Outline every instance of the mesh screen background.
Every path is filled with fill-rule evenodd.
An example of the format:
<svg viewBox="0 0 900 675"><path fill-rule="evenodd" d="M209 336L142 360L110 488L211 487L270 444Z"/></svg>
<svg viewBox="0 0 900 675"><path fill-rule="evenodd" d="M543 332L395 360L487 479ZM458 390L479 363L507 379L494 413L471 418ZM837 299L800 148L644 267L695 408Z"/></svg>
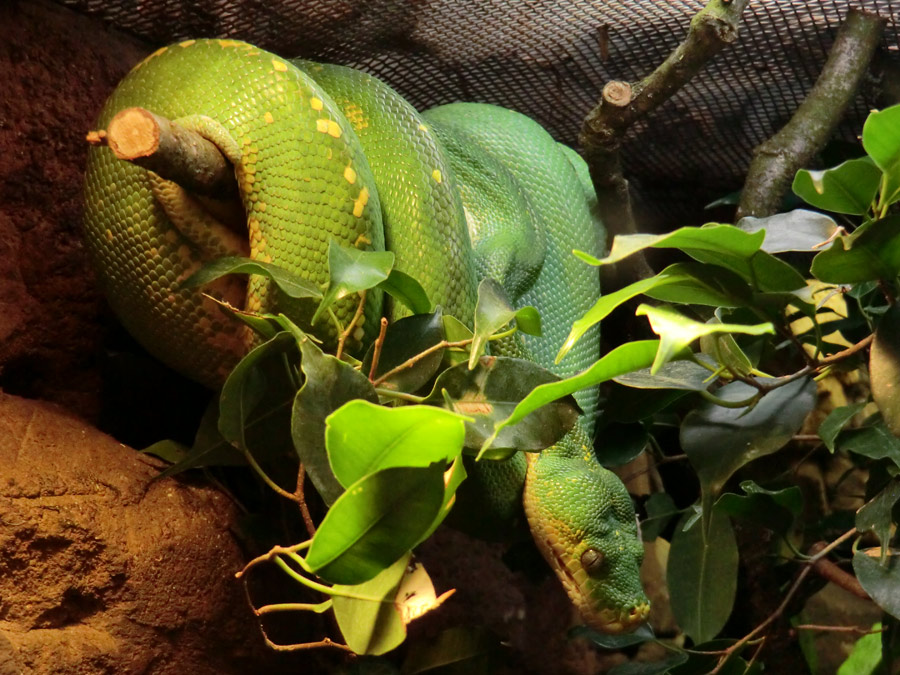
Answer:
<svg viewBox="0 0 900 675"><path fill-rule="evenodd" d="M488 102L516 109L540 121L558 140L574 146L583 116L595 103L604 84L612 78L634 82L649 73L685 37L691 16L704 6L704 0L373 0L352 3L335 0L199 0L58 0L62 4L157 45L193 37L226 37L242 39L288 57L299 56L358 67L386 80L420 109L457 100ZM651 117L631 129L623 156L627 175L648 202L665 212L668 227L704 217L697 207L740 186L754 146L779 129L797 107L817 77L839 26L851 5L888 17L880 58L897 58L897 29L891 0L753 0L744 12L739 39ZM878 106L879 83L870 78L864 85L838 131L843 138L854 140L869 109Z"/></svg>

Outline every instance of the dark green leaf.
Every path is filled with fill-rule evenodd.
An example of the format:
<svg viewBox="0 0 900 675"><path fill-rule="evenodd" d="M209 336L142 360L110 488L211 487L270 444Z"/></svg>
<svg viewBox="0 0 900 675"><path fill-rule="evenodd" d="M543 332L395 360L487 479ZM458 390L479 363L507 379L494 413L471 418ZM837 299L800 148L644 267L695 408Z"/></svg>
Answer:
<svg viewBox="0 0 900 675"><path fill-rule="evenodd" d="M896 435L900 435L900 306L894 304L889 308L880 321L870 350L869 371L872 398L878 407L887 426Z"/></svg>
<svg viewBox="0 0 900 675"><path fill-rule="evenodd" d="M211 295L204 294L204 297L216 303L221 311L245 324L255 331L263 340L268 340L275 336L281 329L278 322L278 318L272 315L266 314L261 315L254 312L246 311L238 309L223 301Z"/></svg>
<svg viewBox="0 0 900 675"><path fill-rule="evenodd" d="M670 669L685 663L688 659L688 654L684 652L679 652L671 655L662 661L652 662L637 662L635 661L623 663L614 667L607 671L607 675L663 675L670 672Z"/></svg>
<svg viewBox="0 0 900 675"><path fill-rule="evenodd" d="M163 478L177 474L192 468L212 466L240 466L246 464L246 459L243 454L230 443L222 437L218 430L219 412L218 399L214 398L207 407L200 421L191 449L184 457L161 473L157 478Z"/></svg>
<svg viewBox="0 0 900 675"><path fill-rule="evenodd" d="M831 212L855 215L864 215L870 209L877 194L883 172L868 158L859 158L846 161L835 167L820 171L801 170L797 172L792 185L793 192L812 206Z"/></svg>
<svg viewBox="0 0 900 675"><path fill-rule="evenodd" d="M708 389L710 385L710 380L713 376L710 370L693 361L687 360L679 360L666 363L655 374L651 374L649 369L643 369L612 378L615 382L632 388L649 389L677 389L689 391L702 391Z"/></svg>
<svg viewBox="0 0 900 675"><path fill-rule="evenodd" d="M801 426L808 413L813 409L816 398L816 384L809 378L802 378L767 392L752 409L723 407L707 401L702 403L685 417L681 430L681 445L695 469L706 494L715 495L735 471L752 460L776 452L788 442ZM736 402L748 399L756 393L756 388L742 382L733 382L714 392L718 398Z"/></svg>
<svg viewBox="0 0 900 675"><path fill-rule="evenodd" d="M538 386L517 405L510 416L495 425L494 434L500 434L504 428L517 423L542 406L587 387L591 387L628 372L647 367L652 361L659 344L656 340L628 342L613 350L582 373L563 380ZM486 446L487 442L482 447L483 451Z"/></svg>
<svg viewBox="0 0 900 675"><path fill-rule="evenodd" d="M650 495L644 506L648 518L640 522L640 531L643 542L652 541L658 537L662 531L666 528L672 517L679 515L682 511L677 508L673 500L667 493L661 492Z"/></svg>
<svg viewBox="0 0 900 675"><path fill-rule="evenodd" d="M813 259L811 271L816 278L827 283L844 284L853 284L867 281L890 280L897 276L900 271L900 216L890 216L873 223L868 227L849 236L838 237L829 249L822 251Z"/></svg>
<svg viewBox="0 0 900 675"><path fill-rule="evenodd" d="M705 538L702 531L703 523L699 522L687 531L682 530L685 517L677 528L672 539L667 568L667 578L676 581L670 585L671 608L678 624L697 644L714 638L725 624L732 610L737 585L738 551L729 517L714 510L709 515L709 530Z"/></svg>
<svg viewBox="0 0 900 675"><path fill-rule="evenodd" d="M878 606L895 618L900 618L900 595L897 591L900 586L900 557L893 555L887 557L884 565L879 564L878 560L858 550L853 557L853 570L858 580L866 592Z"/></svg>
<svg viewBox="0 0 900 675"><path fill-rule="evenodd" d="M469 359L469 366L473 369L479 357L483 354L489 337L501 329L514 319L516 319L518 327L524 332L534 335L540 335L540 319L534 307L527 307L517 310L513 308L504 289L493 278L484 278L478 286L478 297L475 310L474 327L474 336Z"/></svg>
<svg viewBox="0 0 900 675"><path fill-rule="evenodd" d="M318 528L306 557L306 562L313 572L327 582L352 585L367 581L394 563L418 542L437 516L443 503L445 465L441 463L426 467L398 467L386 469L367 476L350 486L332 506Z"/></svg>
<svg viewBox="0 0 900 675"><path fill-rule="evenodd" d="M764 527L778 533L786 532L791 526L794 518L802 510L803 498L800 489L794 486L778 491L770 491L760 487L752 481L741 482L741 488L747 496L742 496L732 493L723 494L715 504L715 509L733 517L758 523Z"/></svg>
<svg viewBox="0 0 900 675"><path fill-rule="evenodd" d="M674 403L689 394L690 390L670 389L635 389L613 383L608 386L608 392L602 408L598 425L620 422L626 423L646 420Z"/></svg>
<svg viewBox="0 0 900 675"><path fill-rule="evenodd" d="M378 397L368 379L354 368L330 355L325 354L309 340L302 340L299 346L302 354L301 367L305 376L305 382L294 398L291 425L291 433L295 450L314 485L326 504L331 505L344 490L335 477L328 459L325 442L326 418L347 402L356 399L377 403Z"/></svg>
<svg viewBox="0 0 900 675"><path fill-rule="evenodd" d="M869 156L884 173L883 199L888 203L896 202L897 192L900 187L900 107L893 106L883 110L871 112L863 126L862 140L863 146Z"/></svg>
<svg viewBox="0 0 900 675"><path fill-rule="evenodd" d="M875 415L860 428L844 430L839 433L835 444L836 450L843 452L851 452L874 460L889 459L900 468L900 439L893 435L882 420L880 415Z"/></svg>
<svg viewBox="0 0 900 675"><path fill-rule="evenodd" d="M376 380L389 371L440 343L444 338L442 310L439 306L433 314L419 314L403 318L389 325L386 332L374 378ZM415 392L432 378L440 366L443 357L444 349L434 351L393 375L378 386L383 388L410 393ZM366 353L362 366L362 373L370 373L374 349L374 344Z"/></svg>
<svg viewBox="0 0 900 675"><path fill-rule="evenodd" d="M456 318L445 314L443 317L442 322L445 338L450 342L458 342L470 339L475 335L469 328ZM468 361L468 352L464 351L444 350L444 361L449 365L455 365L459 363L464 363Z"/></svg>
<svg viewBox="0 0 900 675"><path fill-rule="evenodd" d="M491 437L497 424L512 414L517 405L538 385L560 381L558 376L530 361L516 358L482 356L472 370L466 364L460 364L441 373L425 403L450 409L473 420L466 422L465 447L477 451ZM495 451L519 450L528 451L539 451L555 443L572 429L581 412L573 397L566 396L536 409L517 423L501 428L490 447Z"/></svg>
<svg viewBox="0 0 900 675"><path fill-rule="evenodd" d="M887 551L891 536L891 529L893 525L892 512L894 506L900 498L900 481L894 479L887 486L857 512L856 519L856 527L861 532L872 530L878 538L882 546L882 564Z"/></svg>
<svg viewBox="0 0 900 675"><path fill-rule="evenodd" d="M403 665L403 675L417 675L439 669L440 675L475 675L492 673L490 663L502 648L498 638L483 628L475 626L460 626L444 630L433 639L417 641L409 646L407 657Z"/></svg>
<svg viewBox="0 0 900 675"><path fill-rule="evenodd" d="M648 624L643 624L631 633L611 635L599 633L583 625L576 626L571 629L568 635L570 639L579 638L584 638L602 649L609 650L619 650L655 639L654 633Z"/></svg>
<svg viewBox="0 0 900 675"><path fill-rule="evenodd" d="M367 475L383 469L395 467L426 467L434 463L449 464L461 453L465 432L462 416L446 410L425 405L414 405L390 408L361 400L351 400L326 419L325 443L334 475L345 488Z"/></svg>
<svg viewBox="0 0 900 675"><path fill-rule="evenodd" d="M637 457L644 451L649 441L649 435L643 424L637 423L626 424L614 423L603 428L602 435L602 445L597 457L604 467L610 467L623 466Z"/></svg>
<svg viewBox="0 0 900 675"><path fill-rule="evenodd" d="M866 405L865 401L858 403L833 409L819 426L818 434L821 439L830 452L834 452L836 448L836 440L839 434L850 420L862 410Z"/></svg>
<svg viewBox="0 0 900 675"><path fill-rule="evenodd" d="M239 257L225 257L214 261L204 266L186 280L183 284L183 288L192 288L201 286L228 274L256 274L271 279L286 296L294 298L322 298L322 292L316 285L273 264Z"/></svg>
<svg viewBox="0 0 900 675"><path fill-rule="evenodd" d="M414 314L427 314L432 312L432 306L427 294L418 281L409 275L397 269L392 268L386 280L380 282L377 286L407 307Z"/></svg>
<svg viewBox="0 0 900 675"><path fill-rule="evenodd" d="M394 603L398 588L405 572L410 556L406 555L368 581L358 585L347 586L337 585L333 589L338 593L332 596L333 609L336 620L347 645L357 654L381 655L399 646L406 638L406 629ZM346 597L340 593L352 594L356 597Z"/></svg>
<svg viewBox="0 0 900 675"><path fill-rule="evenodd" d="M770 323L751 325L716 323L702 323L688 318L666 306L655 307L648 305L640 305L634 314L638 316L646 315L654 332L660 336L660 346L650 370L651 374L656 374L664 364L670 361L686 349L694 341L703 336L718 333L740 333L754 335L774 333L774 326Z"/></svg>
<svg viewBox="0 0 900 675"><path fill-rule="evenodd" d="M800 209L796 209L790 212L777 214L764 218L744 217L737 223L737 227L747 232L765 231L766 237L761 247L763 251L771 254L792 251L802 252L817 251L837 230L837 226L833 219L821 213Z"/></svg>
<svg viewBox="0 0 900 675"><path fill-rule="evenodd" d="M312 319L313 325L320 320L322 314L335 302L353 293L377 286L388 279L394 260L394 253L386 251L368 251L344 247L331 238L329 242L328 256L329 260L329 284Z"/></svg>
<svg viewBox="0 0 900 675"><path fill-rule="evenodd" d="M141 450L142 453L154 456L172 464L176 464L182 461L188 457L190 453L190 448L176 441L167 439L156 442Z"/></svg>

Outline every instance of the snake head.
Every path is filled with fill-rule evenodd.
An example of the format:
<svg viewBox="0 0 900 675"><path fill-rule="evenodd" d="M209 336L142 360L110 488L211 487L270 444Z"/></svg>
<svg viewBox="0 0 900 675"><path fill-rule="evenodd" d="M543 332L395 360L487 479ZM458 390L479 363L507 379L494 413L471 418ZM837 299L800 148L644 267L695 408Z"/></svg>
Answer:
<svg viewBox="0 0 900 675"><path fill-rule="evenodd" d="M647 620L650 604L641 585L639 572L644 553L631 500L625 488L616 476L596 463L565 457L545 457L535 464L533 477L526 481L524 504L533 535L540 550L557 575L585 623L598 632L615 634L632 631Z"/></svg>

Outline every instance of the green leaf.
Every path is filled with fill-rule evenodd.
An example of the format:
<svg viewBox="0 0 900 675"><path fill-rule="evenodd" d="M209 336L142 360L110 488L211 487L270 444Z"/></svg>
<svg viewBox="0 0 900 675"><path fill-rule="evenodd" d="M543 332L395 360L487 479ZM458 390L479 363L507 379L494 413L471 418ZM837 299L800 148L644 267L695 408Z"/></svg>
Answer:
<svg viewBox="0 0 900 675"><path fill-rule="evenodd" d="M663 675L672 671L671 669L687 662L689 655L685 652L677 652L670 655L662 661L650 662L639 662L633 661L620 664L608 670L606 675Z"/></svg>
<svg viewBox="0 0 900 675"><path fill-rule="evenodd" d="M478 287L478 297L475 310L474 323L474 337L469 358L469 367L473 368L484 351L489 337L515 319L520 330L532 335L541 335L540 318L536 309L527 306L517 311L513 308L504 289L493 279L488 277L482 280Z"/></svg>
<svg viewBox="0 0 900 675"><path fill-rule="evenodd" d="M573 397L566 396L536 409L516 424L505 426L494 436L495 425L511 415L516 407L536 386L560 381L558 376L530 361L509 357L494 357L482 356L472 370L466 364L460 364L444 371L436 380L433 390L425 400L427 404L446 408L469 418L465 426L465 447L477 451L488 439L493 439L491 448L502 456L510 455L509 450L539 451L554 444L573 428L581 412Z"/></svg>
<svg viewBox="0 0 900 675"><path fill-rule="evenodd" d="M623 466L637 457L644 451L649 442L649 434L643 424L637 423L613 423L603 427L602 432L603 443L602 448L598 453L598 459L602 465L608 468L612 467Z"/></svg>
<svg viewBox="0 0 900 675"><path fill-rule="evenodd" d="M712 357L716 363L725 366L729 371L740 375L747 376L751 374L754 368L753 364L737 343L733 336L729 334L713 334L700 337L701 352Z"/></svg>
<svg viewBox="0 0 900 675"><path fill-rule="evenodd" d="M770 391L760 398L752 409L721 407L707 400L685 416L681 429L681 445L698 475L706 495L716 495L731 475L741 467L754 459L774 453L785 445L799 429L814 406L816 398L816 385L810 378L801 378ZM757 392L755 388L742 382L733 382L714 392L717 397L734 402L747 400Z"/></svg>
<svg viewBox="0 0 900 675"><path fill-rule="evenodd" d="M752 481L744 481L740 485L746 496L729 493L723 494L717 501L714 508L732 517L755 522L776 533L784 533L792 526L794 517L800 514L803 504L803 498L800 489L794 486L777 491L770 491L762 488Z"/></svg>
<svg viewBox="0 0 900 675"><path fill-rule="evenodd" d="M335 302L353 293L375 287L387 280L394 262L394 253L387 251L368 251L344 247L331 238L329 242L328 256L329 262L329 284L312 319L314 325L325 311Z"/></svg>
<svg viewBox="0 0 900 675"><path fill-rule="evenodd" d="M402 318L388 326L373 380L377 380L384 374L440 343L444 338L442 309L439 306L433 314L419 314ZM439 349L416 361L412 366L406 367L383 382L379 386L386 389L411 393L417 391L431 379L440 367L445 349ZM374 350L374 343L367 352L363 360L362 373L370 373Z"/></svg>
<svg viewBox="0 0 900 675"><path fill-rule="evenodd" d="M900 107L894 106L870 113L863 126L862 141L865 151L884 174L883 198L887 204L896 202L897 193L900 188Z"/></svg>
<svg viewBox="0 0 900 675"><path fill-rule="evenodd" d="M859 158L846 161L835 167L820 171L799 170L795 176L792 187L795 194L811 205L830 212L854 215L865 215L872 205L880 186L882 171L868 158Z"/></svg>
<svg viewBox="0 0 900 675"><path fill-rule="evenodd" d="M837 232L837 226L833 219L821 213L800 209L796 209L785 213L780 213L764 218L744 217L735 225L744 231L752 233L761 230L765 230L766 236L761 249L770 254L795 251L800 252L816 251Z"/></svg>
<svg viewBox="0 0 900 675"><path fill-rule="evenodd" d="M646 367L650 364L659 344L656 340L629 342L618 347L596 362L588 369L574 376L556 382L540 385L518 403L510 416L495 425L494 433L498 434L507 427L518 423L528 415L542 406L584 388L591 387L623 374ZM482 451L486 448L487 442L482 447Z"/></svg>
<svg viewBox="0 0 900 675"><path fill-rule="evenodd" d="M670 496L665 492L651 494L644 506L647 515L646 519L640 522L640 532L643 541L647 542L655 540L667 526L671 519L681 513Z"/></svg>
<svg viewBox="0 0 900 675"><path fill-rule="evenodd" d="M475 335L468 327L456 318L450 315L444 314L442 322L445 338L450 342L458 342L470 339ZM452 366L461 363L467 363L469 356L467 352L463 351L445 350L443 356L445 363Z"/></svg>
<svg viewBox="0 0 900 675"><path fill-rule="evenodd" d="M893 555L887 557L884 565L879 564L878 560L858 550L854 555L852 561L854 573L865 591L879 607L896 618L900 618L900 595L897 591L900 586L900 557Z"/></svg>
<svg viewBox="0 0 900 675"><path fill-rule="evenodd" d="M396 269L391 269L387 278L375 287L381 289L403 304L414 314L427 314L432 312L432 304L427 294L419 282L408 274Z"/></svg>
<svg viewBox="0 0 900 675"><path fill-rule="evenodd" d="M465 436L464 417L449 411L425 405L414 405L390 408L360 400L353 400L345 404L326 419L325 443L334 475L345 488L376 471L393 467L426 467L434 463L450 463L460 454Z"/></svg>
<svg viewBox="0 0 900 675"><path fill-rule="evenodd" d="M882 546L881 561L883 565L891 537L891 529L893 525L892 511L895 505L900 498L900 481L894 479L872 499L859 509L856 515L856 528L861 532L872 530L878 538Z"/></svg>
<svg viewBox="0 0 900 675"><path fill-rule="evenodd" d="M683 525L687 518L683 518L672 539L667 568L667 578L674 581L670 586L671 607L678 625L697 643L712 640L724 626L732 610L737 584L738 552L733 530L728 516L713 509L709 516L709 532L704 536L701 522L684 532Z"/></svg>
<svg viewBox="0 0 900 675"><path fill-rule="evenodd" d="M846 429L840 432L835 443L836 450L843 452L851 452L874 460L889 459L898 467L900 467L900 440L890 432L879 414L872 416L863 426L855 429Z"/></svg>
<svg viewBox="0 0 900 675"><path fill-rule="evenodd" d="M704 391L708 389L713 375L710 370L693 361L684 359L665 363L654 375L649 368L635 371L614 377L613 381L628 387L644 389L675 389L689 391Z"/></svg>
<svg viewBox="0 0 900 675"><path fill-rule="evenodd" d="M770 323L751 325L697 322L682 315L669 307L654 307L647 305L640 305L635 312L636 316L646 315L654 332L660 336L660 346L650 372L655 375L662 366L688 347L694 341L702 336L717 333L741 333L755 335L774 333L774 326Z"/></svg>
<svg viewBox="0 0 900 675"><path fill-rule="evenodd" d="M441 509L444 493L444 463L426 467L398 467L385 469L366 476L350 486L332 505L316 532L305 560L312 572L328 582L351 585L365 582L394 563L414 546L428 530Z"/></svg>
<svg viewBox="0 0 900 675"><path fill-rule="evenodd" d="M869 372L872 397L881 413L888 428L896 435L900 435L900 308L895 303L887 311L882 318L876 330L869 357Z"/></svg>
<svg viewBox="0 0 900 675"><path fill-rule="evenodd" d="M447 629L438 634L436 638L418 641L409 645L408 653L402 669L403 675L416 675L427 672L436 671L442 675L464 675L496 672L491 664L502 648L499 639L485 629L477 626L459 626Z"/></svg>
<svg viewBox="0 0 900 675"><path fill-rule="evenodd" d="M836 448L836 440L839 434L850 420L862 410L866 405L865 401L847 406L838 407L832 410L819 426L818 434L821 439L830 452L834 453Z"/></svg>
<svg viewBox="0 0 900 675"><path fill-rule="evenodd" d="M601 296L590 310L582 317L574 322L571 330L555 359L557 364L590 328L610 314L615 308L634 297L643 293L661 299L677 302L708 304L715 306L739 306L745 303L737 298L747 295L728 273L716 275L695 264L678 263L668 267L652 278L640 280L610 294Z"/></svg>
<svg viewBox="0 0 900 675"><path fill-rule="evenodd" d="M238 257L224 257L205 265L181 284L183 288L194 288L208 283L228 274L256 274L272 280L284 294L293 298L322 298L322 292L316 285L276 265L246 258Z"/></svg>
<svg viewBox="0 0 900 675"><path fill-rule="evenodd" d="M837 675L877 675L882 661L882 647L881 622L872 625L872 633L861 636L854 645L850 654L837 670Z"/></svg>
<svg viewBox="0 0 900 675"><path fill-rule="evenodd" d="M154 456L172 464L176 464L186 459L190 454L190 448L174 440L166 439L154 443L141 450L142 453Z"/></svg>
<svg viewBox="0 0 900 675"><path fill-rule="evenodd" d="M467 477L467 473L464 463L462 455L459 455L453 462L444 475L445 482L444 497L441 508L428 530L421 537L419 542L427 540L450 513L455 503L455 497L457 489Z"/></svg>
<svg viewBox="0 0 900 675"><path fill-rule="evenodd" d="M357 654L381 655L399 646L406 638L406 629L394 603L397 592L411 556L406 555L368 581L357 585L337 585L333 587L332 605L335 617L348 646ZM357 597L346 597L340 593L352 594Z"/></svg>
<svg viewBox="0 0 900 675"><path fill-rule="evenodd" d="M364 400L374 404L378 402L377 394L367 378L348 364L322 352L317 346L307 339L300 342L301 368L305 376L305 381L293 400L291 434L295 450L315 487L327 505L331 505L343 493L343 488L332 471L326 450L326 418L347 402L353 400Z"/></svg>
<svg viewBox="0 0 900 675"><path fill-rule="evenodd" d="M583 625L576 626L569 630L568 635L569 639L584 638L604 650L615 651L656 639L652 629L648 624L643 624L631 633L619 634L601 634Z"/></svg>
<svg viewBox="0 0 900 675"><path fill-rule="evenodd" d="M812 260L811 273L821 281L837 284L854 284L867 281L892 280L900 271L900 216L889 216L857 231L852 235L837 238L830 248L821 252Z"/></svg>
<svg viewBox="0 0 900 675"><path fill-rule="evenodd" d="M218 398L213 398L210 402L201 418L192 446L185 456L157 476L157 478L169 477L193 468L212 466L241 466L247 464L245 456L223 437L218 430L219 411Z"/></svg>

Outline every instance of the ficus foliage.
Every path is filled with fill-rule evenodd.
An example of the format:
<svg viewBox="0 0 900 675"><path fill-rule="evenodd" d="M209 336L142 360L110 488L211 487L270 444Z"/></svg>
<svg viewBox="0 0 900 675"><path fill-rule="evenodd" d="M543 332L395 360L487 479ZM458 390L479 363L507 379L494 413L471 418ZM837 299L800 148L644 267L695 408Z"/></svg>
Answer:
<svg viewBox="0 0 900 675"><path fill-rule="evenodd" d="M597 455L602 464L620 465L646 452L655 460L684 457L699 486L690 504L658 491L641 506L643 539L670 541L667 576L673 616L693 647L660 639L670 656L653 664L623 664L611 673L759 672L762 666L747 653L749 640L764 636L766 624L745 634L726 634L739 586L740 551L734 524L749 523L772 532L768 561L784 581L783 596L799 592L792 581L818 554L803 553L814 540L830 541L849 528L857 528L827 552L851 560L855 577L884 614L884 663L890 663L900 614L900 566L892 548L900 486L900 311L896 304L900 271L900 222L890 206L900 199L900 107L872 113L861 134L866 155L823 171L799 171L792 189L815 209L841 214L839 222L821 212L798 210L768 218L682 228L666 234L619 236L604 259L576 252L585 265L606 266L647 248L677 250L684 258L654 275L603 297L574 325L556 360L560 361L589 328L629 301L658 339L623 342L578 375L563 380L527 360L489 356L491 342L522 331L540 334L540 318L534 308L513 308L496 283L482 283L472 333L463 317L451 317L432 306L418 282L393 269L393 255L331 248L329 285L321 290L274 267L235 258L216 262L187 282L197 286L227 272L265 274L286 294L318 301L317 319L333 321L335 334L350 334L330 309L339 298L383 291L411 310L359 356L325 354L316 336L303 331L284 316L235 314L260 334L259 343L233 371L189 450L165 442L150 449L175 462L167 474L190 468L247 461L259 471L273 459L294 452L329 510L310 539L269 555L296 582L323 593L324 602L294 609L334 612L345 641L356 653L380 655L404 641L407 622L441 603L422 568L408 568L411 551L434 531L454 505L456 488L466 477L463 455L489 461L549 447L572 427L579 412L571 393L603 384L608 393L598 423ZM805 450L844 455L866 474L865 507L821 522L803 522L806 500L790 470L801 430ZM412 645L404 672L421 672L450 663L468 662L473 673L491 650L480 632L452 630L430 645ZM837 373L871 385L810 427L808 418L817 405L817 381ZM658 639L644 627L632 635L612 637L574 630L606 650ZM750 462L779 454L769 462L781 470L747 474ZM405 600L410 583L418 590L415 607Z"/></svg>

